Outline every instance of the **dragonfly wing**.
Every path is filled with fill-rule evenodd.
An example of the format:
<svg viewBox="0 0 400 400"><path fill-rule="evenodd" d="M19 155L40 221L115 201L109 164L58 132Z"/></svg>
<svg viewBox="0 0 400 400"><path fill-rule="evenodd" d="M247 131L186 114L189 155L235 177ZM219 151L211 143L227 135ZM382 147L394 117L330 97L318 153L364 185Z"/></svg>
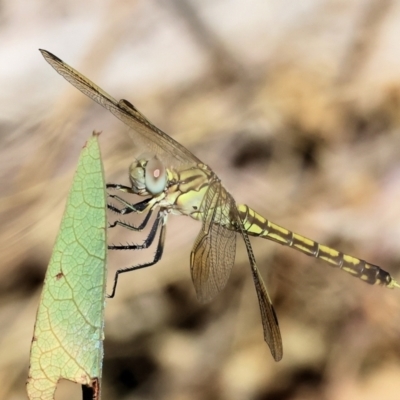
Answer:
<svg viewBox="0 0 400 400"><path fill-rule="evenodd" d="M191 255L191 273L198 300L203 303L210 301L224 288L229 278L234 263L236 250L236 232L223 226L220 222L224 221L230 216L232 207L237 209L233 200L228 194L228 202L226 197L227 193L218 181L211 183L202 205L203 219L203 226L195 242Z"/></svg>
<svg viewBox="0 0 400 400"><path fill-rule="evenodd" d="M268 345L275 361L281 361L283 354L283 349L281 335L278 320L271 300L267 291L266 286L259 272L249 238L247 233L244 229L242 220L236 208L235 207L236 219L238 222L237 230L241 233L246 246L252 272L252 274L258 298L264 334L264 339Z"/></svg>
<svg viewBox="0 0 400 400"><path fill-rule="evenodd" d="M55 70L80 91L105 108L132 129L136 134L133 138L138 141L144 146L168 165L179 165L186 164L201 163L201 161L188 150L154 125L128 101L123 99L118 101L76 70L51 53L45 50L40 50L45 59Z"/></svg>
<svg viewBox="0 0 400 400"><path fill-rule="evenodd" d="M259 302L261 316L265 341L268 345L275 361L281 361L283 354L282 340L277 317L273 306L269 296L264 282L259 272L257 267L252 268L254 282Z"/></svg>

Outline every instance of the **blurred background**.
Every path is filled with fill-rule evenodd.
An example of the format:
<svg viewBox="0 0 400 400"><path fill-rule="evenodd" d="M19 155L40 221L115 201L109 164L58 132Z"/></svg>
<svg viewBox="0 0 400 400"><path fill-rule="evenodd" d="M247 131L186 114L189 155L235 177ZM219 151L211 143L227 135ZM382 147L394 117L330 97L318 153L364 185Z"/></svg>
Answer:
<svg viewBox="0 0 400 400"><path fill-rule="evenodd" d="M400 2L392 0L227 1L161 0L36 1L1 0L0 13L0 399L24 399L30 344L42 284L80 150L93 130L102 131L101 142L107 182L128 184L127 169L137 151L122 123L71 86L42 59L38 47L54 53L117 98L128 98L153 122L211 166L238 202L247 204L272 221L318 241L383 267L399 280L400 276ZM189 254L201 225L182 216L169 218L164 258L156 266L121 276L116 297L106 305L103 399L267 399L271 400L314 399L399 399L400 383L400 292L368 285L303 254L262 239L252 238L256 258L279 317L284 349L283 361L275 364L263 339L258 304L243 243L239 240L234 270L225 290L209 305L197 303L189 269ZM140 252L113 252L109 256L109 280L117 269L153 258L154 248ZM115 228L109 235L109 243L142 242L145 236ZM58 399L80 398L80 387L63 383L56 394Z"/></svg>

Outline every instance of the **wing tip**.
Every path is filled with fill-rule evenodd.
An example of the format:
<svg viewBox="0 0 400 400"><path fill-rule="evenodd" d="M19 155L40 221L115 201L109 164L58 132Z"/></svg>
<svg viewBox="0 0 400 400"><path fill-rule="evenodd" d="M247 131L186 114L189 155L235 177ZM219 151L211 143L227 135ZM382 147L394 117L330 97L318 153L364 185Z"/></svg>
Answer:
<svg viewBox="0 0 400 400"><path fill-rule="evenodd" d="M42 49L39 49L39 50L44 58L47 60L53 60L58 62L62 62L62 60L50 52L46 50Z"/></svg>
<svg viewBox="0 0 400 400"><path fill-rule="evenodd" d="M275 361L276 362L280 362L283 357L283 353L282 349L274 349L274 352L271 348L271 353Z"/></svg>

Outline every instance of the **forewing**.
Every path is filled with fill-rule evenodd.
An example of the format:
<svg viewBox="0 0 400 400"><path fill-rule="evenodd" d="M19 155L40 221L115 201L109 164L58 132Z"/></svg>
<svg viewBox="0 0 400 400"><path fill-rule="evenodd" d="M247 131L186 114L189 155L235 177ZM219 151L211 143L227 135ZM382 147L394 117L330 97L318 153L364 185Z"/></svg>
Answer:
<svg viewBox="0 0 400 400"><path fill-rule="evenodd" d="M251 268L260 308L262 322L264 335L264 339L268 345L275 361L280 361L283 355L283 349L281 335L277 317L275 311L263 280L256 265L256 261L254 256L249 238L243 227L243 224L239 214L235 207L235 211L238 231L241 233L246 246Z"/></svg>
<svg viewBox="0 0 400 400"><path fill-rule="evenodd" d="M133 130L134 139L140 142L140 143L166 163L166 166L173 165L192 164L201 162L192 153L165 133L148 121L145 116L138 111L132 104L125 100L118 101L76 70L51 53L45 50L40 50L46 61L61 75L76 88L109 111Z"/></svg>
<svg viewBox="0 0 400 400"><path fill-rule="evenodd" d="M231 209L236 207L233 200L220 184L218 181L211 183L202 205L203 219L203 225L195 242L191 255L191 273L198 300L203 303L207 302L214 298L225 286L229 278L234 263L236 250L236 232L221 225L230 218Z"/></svg>

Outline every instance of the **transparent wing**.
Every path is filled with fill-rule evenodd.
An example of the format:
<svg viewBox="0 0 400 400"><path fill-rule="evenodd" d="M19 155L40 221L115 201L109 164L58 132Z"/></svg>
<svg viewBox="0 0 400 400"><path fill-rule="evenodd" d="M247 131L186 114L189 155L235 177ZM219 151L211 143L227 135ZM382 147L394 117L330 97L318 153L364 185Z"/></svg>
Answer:
<svg viewBox="0 0 400 400"><path fill-rule="evenodd" d="M202 205L203 219L203 226L195 242L190 258L192 278L196 292L198 300L203 303L207 302L214 298L225 286L227 282L234 263L236 250L236 232L226 228L218 223L224 220L230 218L231 208L236 209L235 203L229 194L226 198L227 193L218 181L214 181L210 185Z"/></svg>
<svg viewBox="0 0 400 400"><path fill-rule="evenodd" d="M258 270L248 235L245 230L234 200L230 194L224 189L218 179L211 181L202 206L203 218L203 226L197 238L191 254L191 266L192 278L199 301L204 302L210 301L226 284L233 266L236 250L236 232L241 234L246 246L253 278L258 298L265 340L269 347L272 355L276 361L282 360L283 352L282 342L278 320L264 282Z"/></svg>
<svg viewBox="0 0 400 400"><path fill-rule="evenodd" d="M250 263L253 278L259 303L265 341L268 345L275 361L281 361L283 354L283 349L281 335L277 317L263 279L259 272L248 235L244 229L242 221L236 207L235 208L235 217L237 229L241 234L245 243Z"/></svg>
<svg viewBox="0 0 400 400"><path fill-rule="evenodd" d="M80 91L108 110L115 116L135 131L134 138L154 154L164 161L166 166L172 165L193 164L201 163L202 162L188 150L165 133L148 121L145 116L138 111L131 103L123 99L118 101L111 96L76 70L51 53L45 50L40 50L45 59L55 70Z"/></svg>

